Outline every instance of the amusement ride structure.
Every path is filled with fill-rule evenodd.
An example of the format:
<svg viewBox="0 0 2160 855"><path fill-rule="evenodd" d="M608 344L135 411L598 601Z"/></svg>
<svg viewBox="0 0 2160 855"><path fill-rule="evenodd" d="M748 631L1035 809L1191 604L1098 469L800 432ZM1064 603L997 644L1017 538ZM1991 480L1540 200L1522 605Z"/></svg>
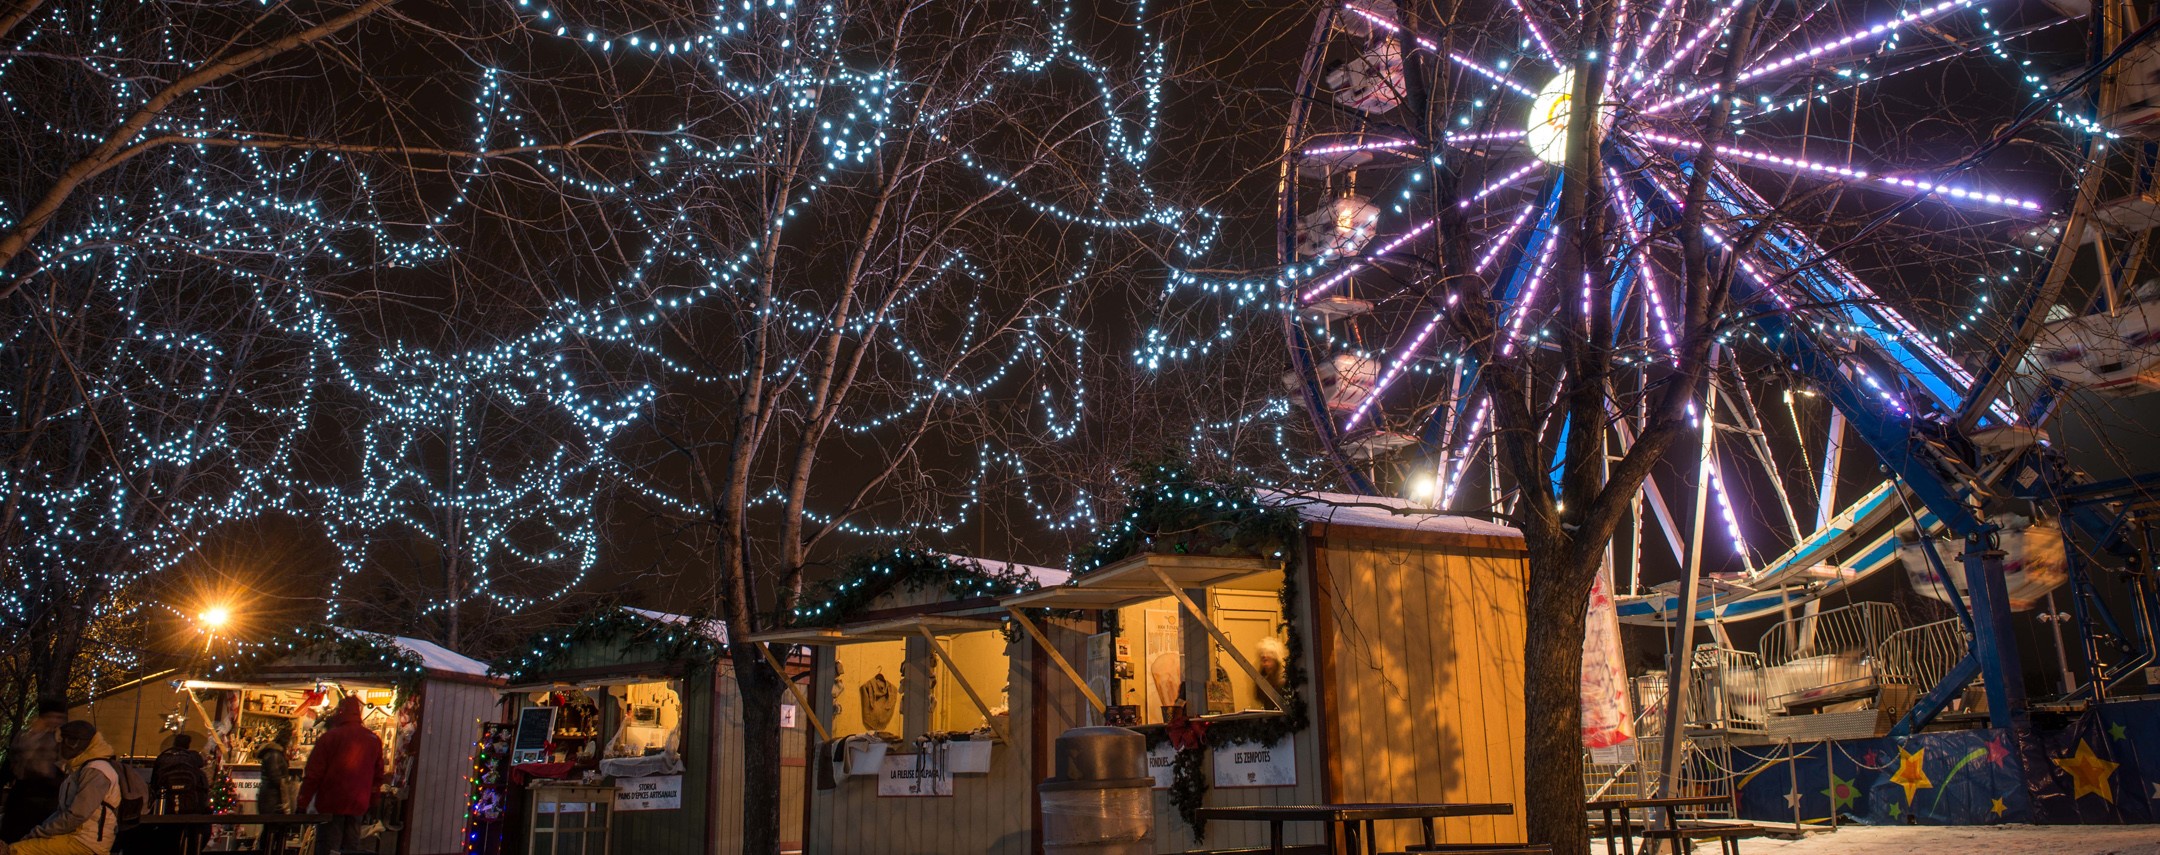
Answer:
<svg viewBox="0 0 2160 855"><path fill-rule="evenodd" d="M1477 358L1448 335L1449 287L1420 250L1438 240L1467 240L1512 348L1552 347L1551 307L1574 291L1551 278L1569 122L1594 114L1607 213L1627 248L1613 254L1611 307L1639 393L1674 356L1678 216L1713 104L1729 96L1731 127L1711 170L1706 237L1732 268L1734 320L1703 406L1705 468L1692 505L1652 477L1616 571L1620 620L1662 626L1702 622L1741 659L1696 657L1696 665L1750 678L1716 684L1723 722L1759 731L1844 703L1878 713L1875 736L1917 733L1948 711L1991 727L2030 731L2029 703L2011 614L2066 598L2080 665L2056 704L2103 699L2145 680L2160 639L2160 527L2152 516L2160 473L2094 476L2080 471L2050 437L2070 395L2132 396L2160 389L2160 295L2139 283L2160 209L2154 174L2160 39L2128 4L1941 2L1756 4L1748 0L1616 0L1598 38L1584 38L1585 2L1506 0L1494 5L1513 27L1451 26L1431 4L1354 0L1320 6L1290 113L1279 213L1281 261L1295 273L1285 325L1294 368L1285 378L1348 476L1365 492L1398 492L1459 512L1506 502L1491 460L1491 411ZM1885 162L1886 143L1914 124L1912 88L1956 71L2021 89L1974 145L1922 163ZM1981 235L1993 248L1952 273L1926 255L1863 267L1849 257L1863 236L1902 217L1925 220L1915 234ZM1829 608L1823 597L1897 568L1956 615L1938 625L1904 628L1881 602ZM1915 316L1915 294L1955 278L1979 303L1965 319ZM1729 538L1732 573L1704 574L1684 535L1691 525ZM1439 235L1433 169L1444 164L1459 180L1453 202L1470 233ZM2001 149L2040 130L2056 135L2049 175ZM1595 110L1569 109L1579 70L1601 63L1606 89ZM1668 547L1683 581L1641 588L1645 557ZM1853 439L1874 453L1883 480L1857 486L1845 456ZM1734 621L1781 617L1760 643L1730 640ZM2043 39L2067 70L2049 77L2034 62ZM1809 200L1816 220L1845 216L1836 230L1792 214L1792 199ZM1804 424L1795 401L1827 400L1830 411ZM1729 95L1720 86L1730 56L1740 56ZM1611 413L1624 443L1637 417ZM2007 179L1989 167L2023 162Z"/></svg>

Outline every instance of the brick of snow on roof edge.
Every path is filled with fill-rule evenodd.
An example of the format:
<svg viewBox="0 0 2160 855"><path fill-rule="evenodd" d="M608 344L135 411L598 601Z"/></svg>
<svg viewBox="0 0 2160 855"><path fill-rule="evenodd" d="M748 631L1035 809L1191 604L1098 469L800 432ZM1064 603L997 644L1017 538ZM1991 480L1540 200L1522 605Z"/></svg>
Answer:
<svg viewBox="0 0 2160 855"><path fill-rule="evenodd" d="M1403 499L1328 492L1293 492L1262 490L1256 492L1256 499L1263 504L1294 510L1303 522L1409 531L1490 536L1520 540L1521 532L1511 526L1468 517L1433 511Z"/></svg>
<svg viewBox="0 0 2160 855"><path fill-rule="evenodd" d="M1032 580L1040 587L1053 587L1065 584L1071 579L1071 574L1065 570L986 559L952 553L939 553L946 558L957 562L970 563L980 567L985 573L994 576L1016 572Z"/></svg>
<svg viewBox="0 0 2160 855"><path fill-rule="evenodd" d="M624 607L625 611L653 621L674 625L689 625L694 619L688 616L632 607ZM714 620L706 622L708 636L723 645L728 644L728 628L725 622Z"/></svg>

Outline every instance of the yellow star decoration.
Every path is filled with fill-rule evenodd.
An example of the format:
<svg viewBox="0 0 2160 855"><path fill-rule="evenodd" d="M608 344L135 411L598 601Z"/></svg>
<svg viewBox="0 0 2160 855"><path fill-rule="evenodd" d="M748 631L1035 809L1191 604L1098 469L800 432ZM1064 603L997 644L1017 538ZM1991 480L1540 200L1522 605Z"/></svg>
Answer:
<svg viewBox="0 0 2160 855"><path fill-rule="evenodd" d="M1934 786L1925 774L1923 766L1925 749L1909 752L1899 747L1900 764L1896 773L1889 780L1903 787L1907 798L1907 803L1910 804L1918 790L1930 788Z"/></svg>
<svg viewBox="0 0 2160 855"><path fill-rule="evenodd" d="M2088 743L2079 739L2075 754L2069 758L2053 758L2053 762L2072 777L2074 785L2074 799L2090 794L2098 795L2109 802L2114 802L2110 780L2112 774L2119 764L2105 760L2097 756Z"/></svg>
<svg viewBox="0 0 2160 855"><path fill-rule="evenodd" d="M2008 808L2001 798L1996 798L1991 800L1992 802L1991 813L1999 817L2003 815Z"/></svg>

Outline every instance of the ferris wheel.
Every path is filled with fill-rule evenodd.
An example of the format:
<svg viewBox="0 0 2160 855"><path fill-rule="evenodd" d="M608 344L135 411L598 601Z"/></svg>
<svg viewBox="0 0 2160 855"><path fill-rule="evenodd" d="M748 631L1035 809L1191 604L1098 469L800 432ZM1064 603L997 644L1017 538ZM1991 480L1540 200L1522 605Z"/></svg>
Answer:
<svg viewBox="0 0 2160 855"><path fill-rule="evenodd" d="M1494 0L1491 21L1452 26L1418 4L1352 0L1320 5L1290 109L1278 214L1280 260L1291 275L1284 326L1293 366L1283 383L1301 398L1321 439L1359 488L1459 510L1499 505L1502 488L1490 464L1491 412L1477 362L1450 335L1446 312L1468 287L1500 305L1502 354L1550 346L1553 306L1576 291L1552 280L1564 143L1572 123L1593 116L1606 201L1621 244L1611 297L1623 354L1646 384L1675 353L1677 249L1672 231L1715 104L1729 97L1729 126L1709 177L1708 243L1732 257L1735 305L1757 319L1734 324L1705 414L1726 429L1707 432L1704 502L1663 496L1651 480L1636 524L1681 553L1679 511L1708 514L1745 586L1716 616L1785 607L1900 561L1892 520L1924 532L1940 522L1888 482L1857 494L1838 477L1847 437L1902 441L1847 419L1925 420L1973 451L1942 475L1954 491L2002 474L1987 467L2031 448L2065 390L2133 394L2160 388L2160 301L2136 284L2160 206L2153 147L2136 139L2160 124L2160 61L2149 46L2116 58L2104 82L2074 77L2138 25L2125 3L2109 4L2098 23L2077 2L1612 0L1591 21L1592 0ZM2004 127L2046 124L2057 156L1980 158ZM1805 338L1815 378L1743 373L1748 347L1785 366ZM1597 63L1607 86L1594 111L1572 105L1577 73ZM2057 75L2032 60L2042 45L2080 47L2089 31L2092 57L2077 53ZM1931 117L1993 111L1962 138L1928 133ZM1468 246L1472 275L1439 269L1438 241ZM1644 596L1633 605L1645 621L1671 616L1678 603ZM2099 287L2069 280L2079 255L2099 258ZM1752 34L1725 95L1722 83L1741 27ZM1435 213L1441 168L1451 173L1450 218ZM2061 578L2041 571L2027 588L2045 591ZM2019 343L2003 350L1986 339L2015 333Z"/></svg>

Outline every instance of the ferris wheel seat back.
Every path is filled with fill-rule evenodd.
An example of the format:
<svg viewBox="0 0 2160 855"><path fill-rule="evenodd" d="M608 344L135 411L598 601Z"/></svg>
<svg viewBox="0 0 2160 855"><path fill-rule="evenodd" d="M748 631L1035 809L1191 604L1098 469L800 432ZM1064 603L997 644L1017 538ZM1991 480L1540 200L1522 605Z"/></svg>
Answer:
<svg viewBox="0 0 2160 855"><path fill-rule="evenodd" d="M1314 376L1326 407L1331 412L1340 413L1354 411L1371 395L1379 377L1380 366L1378 360L1343 352L1314 366ZM1304 388L1304 378L1297 371L1284 374L1281 380L1285 388L1294 392Z"/></svg>
<svg viewBox="0 0 2160 855"><path fill-rule="evenodd" d="M2067 581L2067 554L2061 528L2053 521L2033 521L2019 515L2003 514L1990 519L2001 527L1996 546L2003 552L2002 573L2012 612L2028 611L2041 603L2041 597ZM1970 595L1963 568L1963 551L1961 543L1937 537L1935 549L1949 575L1947 580L1937 573L1926 555L1925 542L1910 529L1900 530L1898 556L1917 592L1948 603L1950 599L1946 584L1954 587L1961 599Z"/></svg>
<svg viewBox="0 0 2160 855"><path fill-rule="evenodd" d="M2160 390L2160 300L2137 303L2110 317L2106 312L2049 323L2036 343L2031 361L2039 371L2077 388L2111 396L2127 396Z"/></svg>
<svg viewBox="0 0 2160 855"><path fill-rule="evenodd" d="M1405 90L1402 56L1398 43L1391 38L1377 40L1357 57L1344 62L1329 71L1323 79L1338 104L1369 114L1389 113L1401 105Z"/></svg>
<svg viewBox="0 0 2160 855"><path fill-rule="evenodd" d="M1304 216L1299 224L1297 247L1300 256L1319 259L1350 256L1361 251L1374 235L1380 215L1379 209L1361 196L1351 195L1337 198Z"/></svg>

